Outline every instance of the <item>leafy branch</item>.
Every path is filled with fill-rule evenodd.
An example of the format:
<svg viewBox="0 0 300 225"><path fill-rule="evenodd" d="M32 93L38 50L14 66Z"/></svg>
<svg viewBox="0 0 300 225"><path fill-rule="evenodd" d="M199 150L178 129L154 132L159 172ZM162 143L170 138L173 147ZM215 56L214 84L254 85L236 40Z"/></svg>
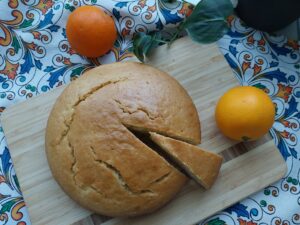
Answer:
<svg viewBox="0 0 300 225"><path fill-rule="evenodd" d="M152 49L162 44L167 44L168 42L162 39L161 33L159 32L150 32L149 34L143 33L138 33L134 36L133 41L133 51L136 56L140 61L144 62L144 58L149 54Z"/></svg>
<svg viewBox="0 0 300 225"><path fill-rule="evenodd" d="M171 39L167 41L163 39L160 31L153 32L147 33L149 34L141 33L137 34L133 39L133 45L134 53L139 60L143 62L146 56L148 56L152 49L156 47L161 44L171 44L178 38L179 34L185 30L190 38L196 42L205 44L214 42L220 39L223 35L227 33L229 28L227 23L227 19L233 12L233 6L230 0L201 0L195 7L191 15L182 22L181 22L177 28L177 30L171 38ZM164 0L172 2L174 0Z"/></svg>

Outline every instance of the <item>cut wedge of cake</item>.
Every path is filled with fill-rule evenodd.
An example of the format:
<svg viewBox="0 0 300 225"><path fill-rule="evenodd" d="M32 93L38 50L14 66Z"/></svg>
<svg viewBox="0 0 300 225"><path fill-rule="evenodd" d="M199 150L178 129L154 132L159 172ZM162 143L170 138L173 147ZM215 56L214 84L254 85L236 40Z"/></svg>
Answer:
<svg viewBox="0 0 300 225"><path fill-rule="evenodd" d="M166 152L177 164L189 174L192 179L193 179L201 185L206 189L208 189L212 186L216 179L219 173L223 158L220 155L203 150L200 148L182 141L176 140L150 131L150 137L156 144L160 146L162 150Z"/></svg>

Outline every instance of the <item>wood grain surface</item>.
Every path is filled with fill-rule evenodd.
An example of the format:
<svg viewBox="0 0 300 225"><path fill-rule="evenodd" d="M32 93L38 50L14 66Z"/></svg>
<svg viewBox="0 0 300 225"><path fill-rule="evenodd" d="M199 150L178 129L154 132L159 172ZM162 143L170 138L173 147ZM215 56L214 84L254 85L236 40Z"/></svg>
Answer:
<svg viewBox="0 0 300 225"><path fill-rule="evenodd" d="M205 191L193 182L189 182L177 196L174 200L158 211L149 215L133 219L111 219L95 215L91 216L91 212L82 208L70 199L60 188L51 175L47 162L44 149L44 138L47 119L53 104L65 87L60 87L48 93L40 95L24 102L9 107L2 113L1 120L14 165L29 213L32 224L51 225L81 224L86 225L98 224L113 225L158 224L170 225L193 224L229 206L252 193L280 179L286 173L286 165L274 143L267 138L253 143L239 144L224 137L217 129L214 120L214 109L217 101L224 92L238 83L224 58L215 44L202 46L194 43L185 37L174 43L171 47L161 46L155 51L149 62L156 67L167 72L178 80L186 89L192 97L200 115L202 134L202 147L211 151L223 154L227 159L223 165L217 181L211 190Z"/></svg>

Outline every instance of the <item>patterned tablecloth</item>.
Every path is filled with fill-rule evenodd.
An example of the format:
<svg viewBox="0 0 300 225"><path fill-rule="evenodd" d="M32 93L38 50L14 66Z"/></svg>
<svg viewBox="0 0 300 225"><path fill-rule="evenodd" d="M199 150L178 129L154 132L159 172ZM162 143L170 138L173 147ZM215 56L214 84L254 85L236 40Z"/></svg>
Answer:
<svg viewBox="0 0 300 225"><path fill-rule="evenodd" d="M131 56L130 49L132 48L131 37L135 32L148 31L156 29L168 29L174 27L187 15L191 13L191 8L188 4L178 3L167 5L160 0L9 0L0 0L0 110L3 111L6 107L57 87L79 76L88 68L100 64L123 60ZM230 18L231 31L219 41L219 46L241 84L259 87L269 94L276 105L276 122L271 130L271 134L279 148L288 166L288 171L285 178L216 215L200 223L212 225L236 224L243 225L300 224L300 188L299 184L300 168L300 114L299 110L300 84L300 61L299 42L288 40L284 37L274 37L245 26L237 17ZM93 4L103 8L113 16L120 35L112 51L103 57L96 60L88 60L75 53L70 47L66 38L65 26L67 17L77 6ZM30 224L27 212L13 167L2 129L1 128L0 163L0 224Z"/></svg>

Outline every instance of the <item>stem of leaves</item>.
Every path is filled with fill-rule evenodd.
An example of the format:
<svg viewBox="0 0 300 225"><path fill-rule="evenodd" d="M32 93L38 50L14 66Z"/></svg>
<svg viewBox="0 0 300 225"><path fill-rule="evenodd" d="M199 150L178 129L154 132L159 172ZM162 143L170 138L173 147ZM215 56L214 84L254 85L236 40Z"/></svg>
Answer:
<svg viewBox="0 0 300 225"><path fill-rule="evenodd" d="M210 43L215 42L221 38L225 34L226 34L229 28L227 22L227 17L233 13L233 6L230 0L201 0L195 7L191 15L182 22L181 22L177 28L177 30L170 39L169 41L165 40L162 36L160 31L152 32L147 34L143 33L140 33L134 36L133 41L133 49L134 53L139 60L143 62L146 56L148 56L152 49L162 44L167 44L170 46L179 36L182 31L185 30L190 38L195 41L199 43ZM163 0L169 2L173 2L173 0Z"/></svg>
<svg viewBox="0 0 300 225"><path fill-rule="evenodd" d="M162 44L168 44L168 42L163 39L162 40L161 33L159 32L150 32L149 34L143 33L139 33L134 36L133 41L133 51L136 56L140 61L144 62L145 57L149 54L152 49Z"/></svg>

